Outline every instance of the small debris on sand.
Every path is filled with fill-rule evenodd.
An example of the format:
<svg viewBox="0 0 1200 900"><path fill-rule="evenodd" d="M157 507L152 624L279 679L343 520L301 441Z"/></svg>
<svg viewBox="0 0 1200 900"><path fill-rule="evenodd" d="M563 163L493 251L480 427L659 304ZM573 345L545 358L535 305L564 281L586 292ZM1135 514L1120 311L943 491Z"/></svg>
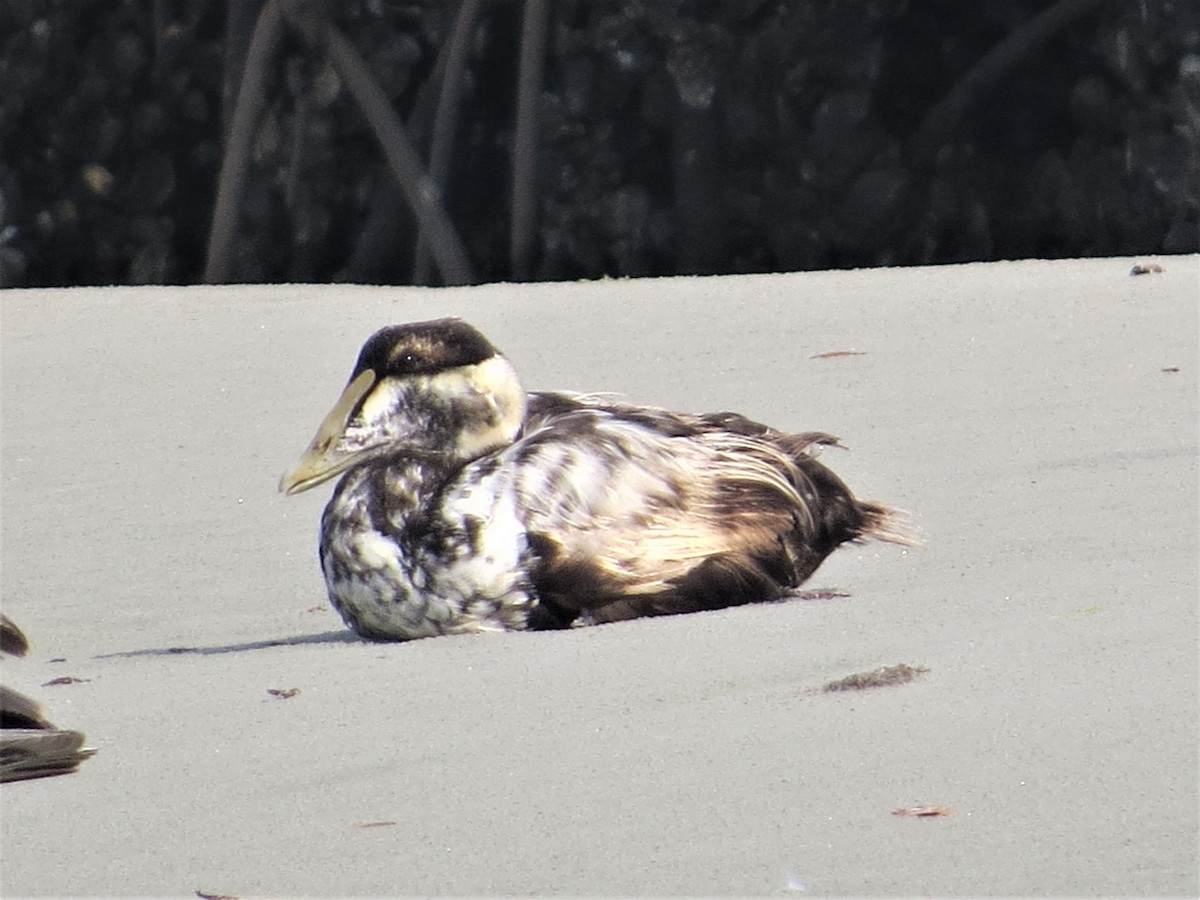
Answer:
<svg viewBox="0 0 1200 900"><path fill-rule="evenodd" d="M883 667L868 672L858 673L827 683L822 690L827 692L857 690L904 684L929 671L928 668L901 663L896 665Z"/></svg>

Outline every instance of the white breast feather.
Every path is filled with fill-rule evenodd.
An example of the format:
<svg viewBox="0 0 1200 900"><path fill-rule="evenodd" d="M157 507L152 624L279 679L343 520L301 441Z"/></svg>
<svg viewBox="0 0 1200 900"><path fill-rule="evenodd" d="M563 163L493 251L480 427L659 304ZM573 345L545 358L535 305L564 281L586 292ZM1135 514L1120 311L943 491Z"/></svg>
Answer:
<svg viewBox="0 0 1200 900"><path fill-rule="evenodd" d="M468 467L444 497L440 513L451 527L472 519L480 523L473 546L463 545L462 551L453 559L428 560L429 567L436 575L432 590L441 596L452 597L461 605L467 619L476 623L469 630L490 630L503 628L491 616L497 607L525 609L532 604L528 583L523 571L527 546L525 528L517 511L515 494L508 486L512 473L501 470L479 478L477 467Z"/></svg>

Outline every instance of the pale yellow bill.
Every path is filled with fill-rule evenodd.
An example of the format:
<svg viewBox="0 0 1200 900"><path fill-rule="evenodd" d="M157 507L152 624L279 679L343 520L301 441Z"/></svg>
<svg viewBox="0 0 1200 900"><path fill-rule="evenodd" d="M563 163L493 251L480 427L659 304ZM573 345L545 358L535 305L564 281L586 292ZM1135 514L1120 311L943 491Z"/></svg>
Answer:
<svg viewBox="0 0 1200 900"><path fill-rule="evenodd" d="M376 373L368 368L360 373L345 389L334 406L323 420L314 438L295 466L283 475L279 483L280 492L290 495L302 492L320 484L345 470L354 463L359 454L338 451L339 442L345 431L351 414L361 400L376 383Z"/></svg>

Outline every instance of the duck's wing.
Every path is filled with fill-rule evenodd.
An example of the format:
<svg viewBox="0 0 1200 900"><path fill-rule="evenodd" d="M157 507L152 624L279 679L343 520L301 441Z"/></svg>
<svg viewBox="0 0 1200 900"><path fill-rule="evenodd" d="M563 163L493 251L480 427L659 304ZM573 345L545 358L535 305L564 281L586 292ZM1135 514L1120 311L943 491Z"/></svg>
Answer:
<svg viewBox="0 0 1200 900"><path fill-rule="evenodd" d="M27 639L19 627L4 614L0 614L0 652L23 657L28 651L29 647Z"/></svg>
<svg viewBox="0 0 1200 900"><path fill-rule="evenodd" d="M51 729L55 727L45 717L41 706L34 700L6 686L0 685L0 729Z"/></svg>
<svg viewBox="0 0 1200 900"><path fill-rule="evenodd" d="M577 619L600 621L709 609L774 598L803 581L839 543L871 535L874 519L886 517L885 507L858 502L837 477L808 454L810 446L834 440L826 435L783 435L732 413L692 416L624 404L597 396L531 394L525 435L495 458L496 471L508 477L534 556L529 569L548 626Z"/></svg>

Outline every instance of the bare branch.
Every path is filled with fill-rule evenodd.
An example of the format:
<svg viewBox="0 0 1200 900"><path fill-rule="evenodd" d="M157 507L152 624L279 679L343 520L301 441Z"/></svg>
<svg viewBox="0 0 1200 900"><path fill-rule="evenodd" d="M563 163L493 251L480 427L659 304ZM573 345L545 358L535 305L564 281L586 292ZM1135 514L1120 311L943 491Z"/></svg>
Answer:
<svg viewBox="0 0 1200 900"><path fill-rule="evenodd" d="M1107 0L1059 0L1008 35L979 60L957 83L947 96L926 115L912 142L912 159L919 164L929 163L967 110L978 102L984 93L1009 71L1077 19L1092 11Z"/></svg>
<svg viewBox="0 0 1200 900"><path fill-rule="evenodd" d="M354 46L336 26L310 5L287 0L285 11L288 20L313 44L323 48L365 116L384 153L390 168L429 242L430 249L446 284L462 284L474 282L474 274L462 242L440 202L440 191L425 169L404 127L385 93Z"/></svg>
<svg viewBox="0 0 1200 900"><path fill-rule="evenodd" d="M250 148L254 131L264 100L264 85L266 66L279 47L281 32L281 0L268 0L259 16L250 41L218 182L203 280L207 283L223 283L228 281L230 268L230 253L237 230L239 208L249 166Z"/></svg>
<svg viewBox="0 0 1200 900"><path fill-rule="evenodd" d="M484 0L462 0L447 48L447 57L442 76L429 159L430 175L440 191L444 191L458 120L458 115L465 78L466 61L471 36ZM423 231L418 236L412 280L416 284L427 283L429 276L429 251Z"/></svg>
<svg viewBox="0 0 1200 900"><path fill-rule="evenodd" d="M538 107L540 100L547 14L547 0L525 0L523 18L518 81L518 102L513 151L513 174L511 216L511 276L517 280L528 280L536 231L537 193L537 151Z"/></svg>

